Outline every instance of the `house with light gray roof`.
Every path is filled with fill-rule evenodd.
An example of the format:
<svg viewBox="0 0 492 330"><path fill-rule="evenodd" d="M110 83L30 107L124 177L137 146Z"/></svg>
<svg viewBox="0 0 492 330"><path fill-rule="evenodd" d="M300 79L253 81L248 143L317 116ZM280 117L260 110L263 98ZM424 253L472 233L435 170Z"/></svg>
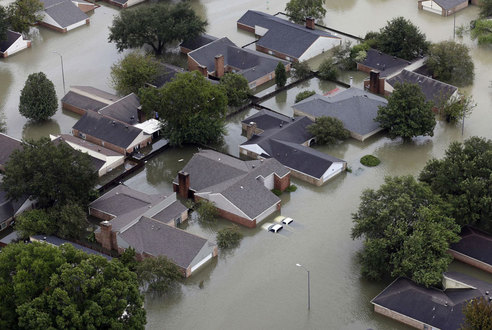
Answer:
<svg viewBox="0 0 492 330"><path fill-rule="evenodd" d="M449 16L467 7L468 7L469 3L476 4L474 5L479 5L479 0L418 0L418 7L420 10L424 10L429 12L438 14L442 16Z"/></svg>
<svg viewBox="0 0 492 330"><path fill-rule="evenodd" d="M98 5L82 0L40 0L44 7L44 11L40 12L42 19L39 24L47 27L56 31L64 33L84 25L89 24L90 20L86 13L95 9Z"/></svg>
<svg viewBox="0 0 492 330"><path fill-rule="evenodd" d="M184 198L192 198L196 201L204 199L214 203L222 217L247 227L253 228L271 214L280 209L282 201L270 191L275 188L283 192L290 184L290 170L273 158L258 160L246 161L211 150L199 150L179 173L173 182L174 191Z"/></svg>
<svg viewBox="0 0 492 330"><path fill-rule="evenodd" d="M295 115L306 116L313 120L324 116L339 119L350 133L352 137L360 141L363 141L382 130L379 124L375 120L380 106L387 106L387 100L382 97L357 88L352 87L332 95L324 96L316 94L297 103L292 106Z"/></svg>

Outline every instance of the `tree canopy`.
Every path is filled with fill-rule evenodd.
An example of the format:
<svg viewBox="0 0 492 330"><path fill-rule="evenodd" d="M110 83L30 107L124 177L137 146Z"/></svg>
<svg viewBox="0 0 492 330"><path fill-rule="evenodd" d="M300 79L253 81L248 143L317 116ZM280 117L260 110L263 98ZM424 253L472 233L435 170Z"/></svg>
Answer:
<svg viewBox="0 0 492 330"><path fill-rule="evenodd" d="M187 143L201 143L205 144L219 142L225 132L225 117L227 109L227 97L223 89L219 86L215 86L199 73L197 71L178 74L175 78L160 89L149 89L141 98L142 108L151 109L158 112L163 125L163 136L173 145L181 145Z"/></svg>
<svg viewBox="0 0 492 330"><path fill-rule="evenodd" d="M340 73L333 57L330 57L323 60L318 69L318 73L319 77L320 78L324 80L336 80L338 77Z"/></svg>
<svg viewBox="0 0 492 330"><path fill-rule="evenodd" d="M58 101L54 85L46 76L42 71L38 73L34 73L29 75L21 92L20 98L19 109L20 114L29 119L36 121L46 120L55 114L58 108Z"/></svg>
<svg viewBox="0 0 492 330"><path fill-rule="evenodd" d="M0 5L0 42L6 40L7 36L8 22L8 16L6 8Z"/></svg>
<svg viewBox="0 0 492 330"><path fill-rule="evenodd" d="M389 97L387 106L379 106L378 114L375 120L379 122L382 127L388 130L389 136L393 138L400 136L405 139L409 139L416 136L425 135L433 136L433 131L436 124L434 113L432 111L432 103L426 101L423 93L418 85L414 84L405 83L403 84L397 84L393 92Z"/></svg>
<svg viewBox="0 0 492 330"><path fill-rule="evenodd" d="M485 297L481 297L471 300L464 306L463 313L465 317L461 330L481 330L492 329L492 303L488 301Z"/></svg>
<svg viewBox="0 0 492 330"><path fill-rule="evenodd" d="M312 73L311 69L307 61L304 61L300 62L296 62L292 63L292 65L291 76L297 80L305 79L306 78L313 74Z"/></svg>
<svg viewBox="0 0 492 330"><path fill-rule="evenodd" d="M479 4L480 10L480 17L485 18L492 16L492 0L480 0Z"/></svg>
<svg viewBox="0 0 492 330"><path fill-rule="evenodd" d="M151 47L156 55L160 55L168 44L185 40L192 39L202 33L204 33L207 22L199 18L190 6L188 2L178 2L177 4L163 3L152 4L127 11L120 11L119 16L115 17L110 27L109 42L116 42L116 46L119 51L131 48L138 48L148 44Z"/></svg>
<svg viewBox="0 0 492 330"><path fill-rule="evenodd" d="M204 199L200 199L196 204L196 210L195 208L198 218L198 220L204 222L214 222L219 215L219 211L214 202L209 201Z"/></svg>
<svg viewBox="0 0 492 330"><path fill-rule="evenodd" d="M234 225L232 226L226 227L219 230L216 235L217 245L218 243L219 248L224 249L231 248L237 246L240 242L243 236L239 229L238 225Z"/></svg>
<svg viewBox="0 0 492 330"><path fill-rule="evenodd" d="M233 73L226 73L220 80L220 84L224 89L226 93L229 105L234 106L239 106L243 104L248 98L250 94L250 90L248 82L245 77L239 74Z"/></svg>
<svg viewBox="0 0 492 330"><path fill-rule="evenodd" d="M366 35L366 39L372 47L376 48L381 51L390 55L396 56L404 59L411 60L426 52L428 50L429 44L426 40L425 34L421 33L418 27L414 25L411 21L400 16L389 21L385 27L381 28L379 32L371 32Z"/></svg>
<svg viewBox="0 0 492 330"><path fill-rule="evenodd" d="M11 29L17 32L25 34L29 34L30 27L42 19L42 14L38 14L44 9L44 5L38 0L16 0L9 5L7 11L8 11L9 23Z"/></svg>
<svg viewBox="0 0 492 330"><path fill-rule="evenodd" d="M469 53L469 49L466 45L452 41L444 41L431 45L429 55L426 64L428 68L432 73L433 77L447 83L459 86L463 86L471 84L473 82L474 74L474 63Z"/></svg>
<svg viewBox="0 0 492 330"><path fill-rule="evenodd" d="M144 87L146 83L150 83L157 77L159 70L159 63L151 56L142 54L135 52L133 52L128 54L118 62L111 66L111 81L114 88L119 95L127 95L133 92L133 93L138 94L140 88Z"/></svg>
<svg viewBox="0 0 492 330"><path fill-rule="evenodd" d="M275 70L275 80L276 84L278 87L282 87L285 86L287 79L287 75L284 64L281 62L279 62L276 67Z"/></svg>
<svg viewBox="0 0 492 330"><path fill-rule="evenodd" d="M290 17L290 20L298 24L304 24L307 17L311 17L318 20L322 20L326 14L326 11L323 6L323 0L290 0L286 5L285 10L286 14Z"/></svg>
<svg viewBox="0 0 492 330"><path fill-rule="evenodd" d="M97 179L97 175L92 166L90 158L87 154L76 151L63 142L55 145L47 138L43 138L37 141L29 141L23 144L22 149L14 151L5 166L5 174L3 179L2 186L10 198L18 199L23 196L32 196L37 202L39 207L45 208L73 203L84 206L88 203Z"/></svg>
<svg viewBox="0 0 492 330"><path fill-rule="evenodd" d="M307 126L308 132L314 135L317 144L333 144L340 140L344 140L350 137L349 131L345 129L343 123L339 119L331 117L324 116L316 118L315 124Z"/></svg>
<svg viewBox="0 0 492 330"><path fill-rule="evenodd" d="M146 322L146 315L143 305L143 296L140 294L136 275L116 260L109 261L101 256L90 255L75 249L71 244L65 244L60 247L56 247L43 243L16 243L3 248L0 254L0 291L2 295L0 302L0 329L53 329L57 328L90 329L114 328L119 329L143 329Z"/></svg>
<svg viewBox="0 0 492 330"><path fill-rule="evenodd" d="M471 96L463 96L456 99L449 100L451 99L445 97L439 102L438 107L441 114L445 117L447 121L453 123L457 123L464 118L468 117L476 106L476 104Z"/></svg>
<svg viewBox="0 0 492 330"><path fill-rule="evenodd" d="M164 256L158 256L147 258L137 263L135 271L137 275L140 285L147 289L145 290L151 292L164 293L174 286L178 280L182 278L182 275L178 267L172 262Z"/></svg>
<svg viewBox="0 0 492 330"><path fill-rule="evenodd" d="M473 27L471 30L471 35L472 39L477 39L479 44L492 44L492 20L488 19L482 19L474 21ZM492 0L491 3L492 5Z"/></svg>
<svg viewBox="0 0 492 330"><path fill-rule="evenodd" d="M442 159L433 159L428 162L420 174L419 180L428 184L434 193L439 195L450 204L450 213L460 226L469 225L475 225L492 232L492 140L476 137L472 137L463 143L457 142L451 143Z"/></svg>
<svg viewBox="0 0 492 330"><path fill-rule="evenodd" d="M452 258L447 252L450 243L458 241L460 228L453 219L447 216L443 211L445 207L438 195L434 194L426 184L418 182L411 176L402 177L387 177L384 184L377 190L368 189L362 193L360 205L357 212L352 215L354 223L352 230L352 238L364 238L364 246L359 256L363 275L373 279L380 279L391 277L405 276L422 285L428 286L438 283Z"/></svg>

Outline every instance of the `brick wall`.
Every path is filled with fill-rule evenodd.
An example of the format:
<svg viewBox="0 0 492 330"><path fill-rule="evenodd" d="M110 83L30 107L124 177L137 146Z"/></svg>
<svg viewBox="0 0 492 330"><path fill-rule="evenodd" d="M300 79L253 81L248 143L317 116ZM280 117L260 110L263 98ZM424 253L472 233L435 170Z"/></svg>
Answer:
<svg viewBox="0 0 492 330"><path fill-rule="evenodd" d="M284 191L286 188L290 186L290 175L291 175L290 173L281 178L275 174L274 177L274 188L280 190L280 191Z"/></svg>
<svg viewBox="0 0 492 330"><path fill-rule="evenodd" d="M252 220L245 218L230 212L226 211L222 209L218 208L219 214L222 217L233 222L244 226L250 228L255 228L256 226L256 219ZM194 201L197 202L202 198L198 196L194 196Z"/></svg>
<svg viewBox="0 0 492 330"><path fill-rule="evenodd" d="M299 179L306 182L317 186L321 186L324 183L322 179L317 179L315 178L291 169L291 176Z"/></svg>
<svg viewBox="0 0 492 330"><path fill-rule="evenodd" d="M369 67L365 65L358 63L357 64L357 70L360 71L364 72L368 74L369 74L372 69L372 68Z"/></svg>
<svg viewBox="0 0 492 330"><path fill-rule="evenodd" d="M66 109L67 110L71 111L80 115L84 115L86 112L86 110L82 109L66 103L64 102L62 102L62 108Z"/></svg>
<svg viewBox="0 0 492 330"><path fill-rule="evenodd" d="M102 211L89 207L89 214L95 217L104 221L109 221L113 219L114 217L114 216Z"/></svg>
<svg viewBox="0 0 492 330"><path fill-rule="evenodd" d="M199 64L191 57L189 55L187 59L188 63L188 70L191 71L199 70Z"/></svg>
<svg viewBox="0 0 492 330"><path fill-rule="evenodd" d="M252 27L242 24L238 22L237 24L237 28L240 29L253 33L255 32L255 31L254 27Z"/></svg>
<svg viewBox="0 0 492 330"><path fill-rule="evenodd" d="M448 252L455 259L472 266L485 271L489 273L492 273L492 265L487 264L478 260L465 255L456 251L449 249Z"/></svg>
<svg viewBox="0 0 492 330"><path fill-rule="evenodd" d="M375 312L383 315L395 320L413 327L419 329L423 329L425 324L419 321L413 319L401 314L378 305L374 305L374 310Z"/></svg>
<svg viewBox="0 0 492 330"><path fill-rule="evenodd" d="M59 28L55 26L48 24L44 22L40 21L39 24L39 25L49 28L58 32L65 33L67 32L67 29L65 28Z"/></svg>

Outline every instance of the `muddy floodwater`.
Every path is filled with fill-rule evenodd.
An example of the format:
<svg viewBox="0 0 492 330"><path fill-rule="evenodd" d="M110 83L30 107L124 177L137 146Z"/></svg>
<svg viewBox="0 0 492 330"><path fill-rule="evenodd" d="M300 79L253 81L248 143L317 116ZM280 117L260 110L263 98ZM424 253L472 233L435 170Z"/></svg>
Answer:
<svg viewBox="0 0 492 330"><path fill-rule="evenodd" d="M293 179L298 188L296 192L282 194L282 214L295 219L294 225L275 235L266 231L263 226L273 220L268 219L256 229L241 229L245 237L238 248L224 253L173 292L163 297L148 295L146 299L148 329L407 329L402 325L374 313L370 301L389 283L368 281L360 277L355 256L362 242L350 239L351 215L357 208L361 192L367 188L377 188L387 175L416 175L431 157L442 157L450 142L463 140L474 135L492 138L492 47L479 47L467 37L462 40L470 47L475 66L475 82L462 90L472 95L477 105L472 115L466 119L463 134L461 126L454 126L438 121L433 137L418 138L409 143L389 139L382 133L362 143L351 140L333 147L321 147L320 150L347 161L353 173L345 173L322 187L315 187ZM43 71L55 83L59 99L63 94L60 59L52 50L63 54L67 91L69 85L90 85L110 91L109 74L111 65L124 55L117 52L114 45L107 43L108 26L118 10L103 4L91 17L91 24L63 35L41 28L33 38L32 48L0 62L0 110L8 124L8 134L18 138L35 138L55 133L67 133L79 117L60 109L50 122L33 126L17 113L19 92L29 73ZM453 17L443 17L418 10L416 1L400 0L326 0L324 25L362 37L367 31L377 30L393 17L402 16L410 19L434 42L453 38ZM193 7L210 22L206 32L219 37L226 36L240 46L253 40L252 35L237 30L235 21L249 8L274 14L284 9L286 1L192 0ZM191 147L183 149L170 149L148 162L144 170L127 180L128 186L152 193L172 193L171 180L197 150ZM265 101L263 105L290 116L296 92L307 88L326 93L337 86L333 84L313 80ZM238 145L246 140L241 136L240 121L256 111L248 110L229 119L225 150L238 156ZM213 240L217 230L229 223L223 220L213 224L200 224L192 219L182 228ZM492 282L492 276L453 261L451 268ZM467 23L478 15L477 7L470 7L456 14L456 26ZM365 168L358 161L364 154L374 154L383 162L375 168ZM307 311L307 273L295 264L300 263L311 271L311 310ZM343 74L342 80L348 81L351 75L356 86L361 86L365 75L359 72ZM313 59L313 66L320 62L322 58Z"/></svg>

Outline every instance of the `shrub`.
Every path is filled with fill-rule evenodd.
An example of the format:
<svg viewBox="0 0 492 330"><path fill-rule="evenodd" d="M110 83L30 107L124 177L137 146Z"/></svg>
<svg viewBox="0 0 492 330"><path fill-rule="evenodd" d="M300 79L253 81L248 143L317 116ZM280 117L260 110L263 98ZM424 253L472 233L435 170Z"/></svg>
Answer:
<svg viewBox="0 0 492 330"><path fill-rule="evenodd" d="M217 243L219 247L219 248L224 249L234 247L238 245L243 236L241 232L239 231L239 227L235 225L228 227L219 230L216 236Z"/></svg>
<svg viewBox="0 0 492 330"><path fill-rule="evenodd" d="M296 62L292 64L292 66L293 70L291 71L292 77L298 80L304 79L308 77L312 74L312 72L307 62L305 61L301 61L303 62Z"/></svg>
<svg viewBox="0 0 492 330"><path fill-rule="evenodd" d="M315 94L316 94L316 92L312 90L306 90L301 92L296 95L295 103L297 103Z"/></svg>
<svg viewBox="0 0 492 330"><path fill-rule="evenodd" d="M360 160L361 164L366 165L364 166L372 167L376 166L380 164L380 160L376 157L372 155L364 155Z"/></svg>
<svg viewBox="0 0 492 330"><path fill-rule="evenodd" d="M214 203L207 200L202 199L196 203L196 211L198 215L198 219L199 221L208 222L212 222L219 216L219 212Z"/></svg>
<svg viewBox="0 0 492 330"><path fill-rule="evenodd" d="M323 61L319 67L318 72L319 78L323 79L324 80L336 80L339 75L339 71L337 67L333 58L328 58Z"/></svg>
<svg viewBox="0 0 492 330"><path fill-rule="evenodd" d="M297 190L297 186L292 184L293 185L289 185L291 186L287 187L285 191L290 192L295 192Z"/></svg>
<svg viewBox="0 0 492 330"><path fill-rule="evenodd" d="M275 189L275 188L271 190L272 192L273 193L278 196L280 196L282 193L283 192L278 189Z"/></svg>
<svg viewBox="0 0 492 330"><path fill-rule="evenodd" d="M336 143L338 140L342 140L346 139L350 137L349 131L345 129L343 123L339 119L331 117L327 117L323 116L316 119L315 123L307 126L308 131L315 137L317 144L322 145L327 145Z"/></svg>
<svg viewBox="0 0 492 330"><path fill-rule="evenodd" d="M279 62L275 70L275 82L278 87L282 87L285 86L287 79L287 73L286 73L284 64L281 62Z"/></svg>

